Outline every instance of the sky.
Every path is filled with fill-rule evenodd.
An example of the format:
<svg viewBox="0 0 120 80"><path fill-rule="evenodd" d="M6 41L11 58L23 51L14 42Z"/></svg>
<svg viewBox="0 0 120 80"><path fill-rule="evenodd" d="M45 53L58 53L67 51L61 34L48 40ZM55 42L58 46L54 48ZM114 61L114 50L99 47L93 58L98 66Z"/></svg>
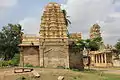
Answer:
<svg viewBox="0 0 120 80"><path fill-rule="evenodd" d="M70 33L75 32L82 32L82 36L84 39L89 38L89 30L92 25L98 23L101 27L101 34L104 40L105 44L109 44L114 45L119 38L120 40L120 4L120 0L0 0L0 30L1 30L3 26L7 25L8 23L17 24L21 24L24 30L24 33L27 34L39 34L40 24L42 14L45 6L50 2L56 2L60 4L61 4L61 8L67 10L67 15L70 16L69 19L70 20L72 24L68 27Z"/></svg>

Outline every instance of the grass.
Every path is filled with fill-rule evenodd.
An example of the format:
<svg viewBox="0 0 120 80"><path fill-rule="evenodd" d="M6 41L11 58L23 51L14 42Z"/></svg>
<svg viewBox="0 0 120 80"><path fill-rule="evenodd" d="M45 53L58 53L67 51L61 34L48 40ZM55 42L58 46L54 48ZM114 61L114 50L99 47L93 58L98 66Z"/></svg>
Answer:
<svg viewBox="0 0 120 80"><path fill-rule="evenodd" d="M71 78L73 79L70 80L120 80L120 75L112 74L105 74L104 72L100 71L98 71L90 69L91 70L86 69L81 73L85 73L81 76L76 76ZM75 70L74 69L74 71L75 71ZM77 72L78 72L78 71L77 70Z"/></svg>

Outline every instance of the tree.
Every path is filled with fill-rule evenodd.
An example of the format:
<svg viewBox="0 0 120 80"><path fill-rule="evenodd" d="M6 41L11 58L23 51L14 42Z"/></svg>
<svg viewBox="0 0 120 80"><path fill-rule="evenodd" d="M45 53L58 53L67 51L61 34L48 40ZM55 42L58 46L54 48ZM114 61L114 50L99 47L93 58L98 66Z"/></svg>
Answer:
<svg viewBox="0 0 120 80"><path fill-rule="evenodd" d="M62 10L62 11L64 15L65 23L67 27L70 23L71 25L71 21L67 18L70 16L67 16L67 14L66 10Z"/></svg>
<svg viewBox="0 0 120 80"><path fill-rule="evenodd" d="M76 46L82 50L84 49L86 44L85 45L85 40L81 39L82 40L77 41Z"/></svg>
<svg viewBox="0 0 120 80"><path fill-rule="evenodd" d="M120 41L119 39L115 45L115 48L118 50L120 50Z"/></svg>
<svg viewBox="0 0 120 80"><path fill-rule="evenodd" d="M71 21L67 18L70 16L67 16L67 14L66 10L63 9L62 11L64 16L65 21L65 25L68 26L69 26L70 23L71 25ZM67 35L69 38L69 31L67 31Z"/></svg>
<svg viewBox="0 0 120 80"><path fill-rule="evenodd" d="M1 56L5 59L3 60L7 60L12 59L15 53L19 53L19 49L18 46L21 42L21 38L23 33L22 34L22 29L20 24L14 24L16 25L11 24L7 24L9 25L3 27L2 31L0 33L0 52Z"/></svg>
<svg viewBox="0 0 120 80"><path fill-rule="evenodd" d="M77 44L77 46L83 50L85 48L88 50L95 51L99 50L99 40L100 42L99 38L95 39L96 40L92 39L94 40L89 39L83 40L83 39L78 41Z"/></svg>
<svg viewBox="0 0 120 80"><path fill-rule="evenodd" d="M114 47L116 48L116 52L117 52L119 56L120 52L120 40L118 40Z"/></svg>
<svg viewBox="0 0 120 80"><path fill-rule="evenodd" d="M117 48L112 51L117 54L115 54L116 59L120 59L119 57L120 53L120 40L118 40L116 44L115 43L114 47Z"/></svg>

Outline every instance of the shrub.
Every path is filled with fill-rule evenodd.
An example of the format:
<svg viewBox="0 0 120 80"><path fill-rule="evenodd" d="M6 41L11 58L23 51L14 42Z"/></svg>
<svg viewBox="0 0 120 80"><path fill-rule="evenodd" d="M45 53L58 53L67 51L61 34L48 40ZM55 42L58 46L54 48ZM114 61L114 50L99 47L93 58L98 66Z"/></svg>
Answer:
<svg viewBox="0 0 120 80"><path fill-rule="evenodd" d="M24 65L26 66L24 67L33 67L33 65L28 63Z"/></svg>
<svg viewBox="0 0 120 80"><path fill-rule="evenodd" d="M9 65L8 61L1 61L1 67L5 66L9 66Z"/></svg>
<svg viewBox="0 0 120 80"><path fill-rule="evenodd" d="M26 80L26 77L22 76L20 76L20 77L15 80Z"/></svg>
<svg viewBox="0 0 120 80"><path fill-rule="evenodd" d="M11 58L13 59L9 61L9 64L13 66L18 66L20 59L20 54L15 54L13 58Z"/></svg>
<svg viewBox="0 0 120 80"><path fill-rule="evenodd" d="M65 67L63 66L57 66L58 69L65 69Z"/></svg>
<svg viewBox="0 0 120 80"><path fill-rule="evenodd" d="M2 67L5 66L3 67L8 66L18 66L20 58L19 54L15 54L13 58L11 60L7 61L0 61L0 67Z"/></svg>

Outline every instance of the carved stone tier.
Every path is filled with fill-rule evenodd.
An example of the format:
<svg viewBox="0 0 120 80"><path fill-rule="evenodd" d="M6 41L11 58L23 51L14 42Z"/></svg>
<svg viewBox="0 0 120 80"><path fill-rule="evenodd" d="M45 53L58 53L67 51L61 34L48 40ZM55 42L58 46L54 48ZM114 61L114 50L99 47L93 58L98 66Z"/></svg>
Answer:
<svg viewBox="0 0 120 80"><path fill-rule="evenodd" d="M97 37L101 37L100 28L101 27L97 24L95 24L91 27L90 32L90 38L92 39Z"/></svg>

